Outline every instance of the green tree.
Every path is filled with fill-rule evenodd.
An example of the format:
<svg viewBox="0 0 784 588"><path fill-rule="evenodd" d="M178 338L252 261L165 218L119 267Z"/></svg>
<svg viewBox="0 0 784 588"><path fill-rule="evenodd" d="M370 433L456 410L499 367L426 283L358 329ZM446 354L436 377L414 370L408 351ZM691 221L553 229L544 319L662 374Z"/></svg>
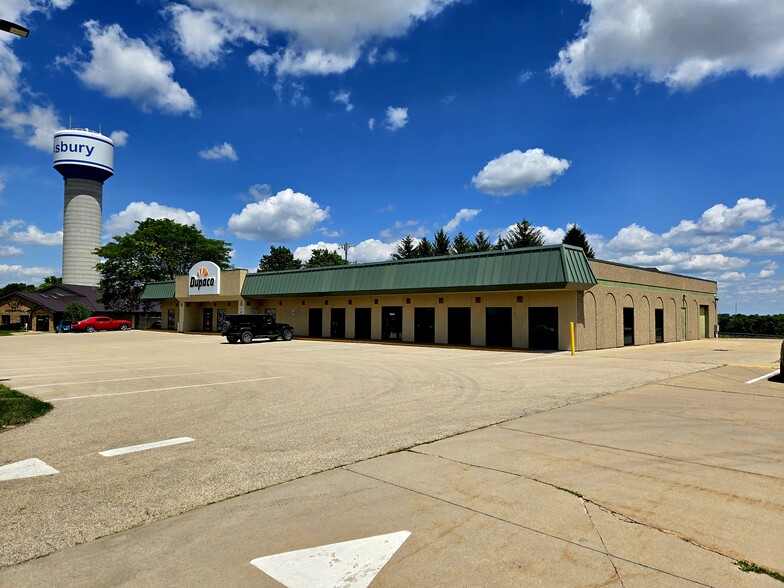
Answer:
<svg viewBox="0 0 784 588"><path fill-rule="evenodd" d="M172 280L178 275L186 274L193 265L200 261L212 261L223 269L229 269L230 243L220 240L206 238L194 225L184 225L168 219L148 219L138 222L135 232L113 237L112 241L94 251L103 259L96 266L100 276L99 285L102 303L111 310L129 312L139 310L148 311L151 303L142 303L139 298L146 283L154 281Z"/></svg>
<svg viewBox="0 0 784 588"><path fill-rule="evenodd" d="M451 240L443 228L440 228L434 235L433 247L435 256L448 256L451 251Z"/></svg>
<svg viewBox="0 0 784 588"><path fill-rule="evenodd" d="M35 285L20 283L10 283L0 288L0 297L19 291L24 292L28 292L35 291L36 287Z"/></svg>
<svg viewBox="0 0 784 588"><path fill-rule="evenodd" d="M416 258L416 247L414 244L414 240L410 235L405 236L396 247L396 252L391 255L392 259L398 260Z"/></svg>
<svg viewBox="0 0 784 588"><path fill-rule="evenodd" d="M469 240L461 230L455 237L452 243L452 253L459 254L470 253L474 251L474 247L470 240Z"/></svg>
<svg viewBox="0 0 784 588"><path fill-rule="evenodd" d="M259 263L259 272L268 272L300 269L302 266L302 262L295 258L291 250L283 245L278 247L271 245L269 255L263 255Z"/></svg>
<svg viewBox="0 0 784 588"><path fill-rule="evenodd" d="M433 246L427 238L428 237L423 237L418 244L415 249L417 258L433 257L435 254Z"/></svg>
<svg viewBox="0 0 784 588"><path fill-rule="evenodd" d="M473 247L474 251L481 252L493 250L493 246L488 239L486 233L481 230L476 233L474 238Z"/></svg>
<svg viewBox="0 0 784 588"><path fill-rule="evenodd" d="M586 235L583 230L579 228L577 224L573 224L569 229L562 241L563 244L576 246L582 248L588 258L595 258L595 253L588 241Z"/></svg>
<svg viewBox="0 0 784 588"><path fill-rule="evenodd" d="M525 217L521 222L516 223L509 231L507 235L502 241L504 246L508 249L514 249L528 247L536 247L544 244L544 237L540 230L536 229Z"/></svg>
<svg viewBox="0 0 784 588"><path fill-rule="evenodd" d="M314 249L311 254L310 258L305 265L306 268L328 267L346 265L349 263L336 251L330 251L326 249Z"/></svg>
<svg viewBox="0 0 784 588"><path fill-rule="evenodd" d="M90 308L84 304L79 302L72 302L65 307L63 315L64 320L75 322L88 318L91 314Z"/></svg>
<svg viewBox="0 0 784 588"><path fill-rule="evenodd" d="M45 289L53 285L62 283L62 278L51 275L52 276L45 277L43 283L35 289L40 291Z"/></svg>

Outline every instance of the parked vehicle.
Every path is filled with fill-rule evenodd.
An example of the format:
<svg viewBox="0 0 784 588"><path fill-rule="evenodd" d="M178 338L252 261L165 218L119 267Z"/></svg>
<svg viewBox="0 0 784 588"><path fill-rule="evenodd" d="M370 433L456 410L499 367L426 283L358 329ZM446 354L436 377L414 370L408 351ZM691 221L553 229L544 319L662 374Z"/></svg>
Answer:
<svg viewBox="0 0 784 588"><path fill-rule="evenodd" d="M130 321L122 319L115 319L104 316L94 316L73 324L70 330L77 331L82 331L90 333L102 330L120 330L124 331L130 329L132 325Z"/></svg>
<svg viewBox="0 0 784 588"><path fill-rule="evenodd" d="M293 327L288 324L275 322L274 317L267 315L258 315L232 314L225 317L222 327L222 335L226 337L229 343L235 343L239 341L243 343L249 343L256 338L267 338L274 342L279 338L289 342L293 337Z"/></svg>

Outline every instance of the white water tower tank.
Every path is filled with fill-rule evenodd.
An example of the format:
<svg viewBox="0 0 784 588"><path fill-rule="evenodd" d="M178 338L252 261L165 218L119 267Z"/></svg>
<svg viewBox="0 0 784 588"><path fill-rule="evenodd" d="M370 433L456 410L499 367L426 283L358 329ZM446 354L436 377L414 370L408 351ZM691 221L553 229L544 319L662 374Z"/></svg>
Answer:
<svg viewBox="0 0 784 588"><path fill-rule="evenodd" d="M65 284L96 286L99 278L95 267L100 258L92 252L101 245L102 219L102 193L103 183L114 174L114 146L111 139L99 133L84 129L68 129L55 132L53 147L53 166L64 178L64 213L62 279Z"/></svg>

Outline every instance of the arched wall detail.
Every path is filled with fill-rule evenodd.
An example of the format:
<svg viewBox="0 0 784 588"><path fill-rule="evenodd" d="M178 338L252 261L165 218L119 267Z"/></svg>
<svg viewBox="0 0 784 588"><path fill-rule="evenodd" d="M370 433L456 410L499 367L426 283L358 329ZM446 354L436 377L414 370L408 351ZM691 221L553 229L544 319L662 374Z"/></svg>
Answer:
<svg viewBox="0 0 784 588"><path fill-rule="evenodd" d="M618 311L616 299L612 293L608 293L604 299L602 312L603 322L601 332L601 343L600 348L609 348L618 346L617 342L618 338Z"/></svg>
<svg viewBox="0 0 784 588"><path fill-rule="evenodd" d="M597 334L597 302L593 292L585 292L584 299L584 332L583 330L584 343L580 345L580 349L596 349L599 345Z"/></svg>
<svg viewBox="0 0 784 588"><path fill-rule="evenodd" d="M680 336L678 328L679 322L678 306L674 298L670 298L668 302L667 307L665 310L665 341L668 342L676 341L680 340Z"/></svg>
<svg viewBox="0 0 784 588"><path fill-rule="evenodd" d="M651 344L654 340L652 330L651 307L650 302L647 296L643 295L641 299L640 309L638 316L639 326L635 325L636 335L639 334L639 339L636 339L642 344Z"/></svg>

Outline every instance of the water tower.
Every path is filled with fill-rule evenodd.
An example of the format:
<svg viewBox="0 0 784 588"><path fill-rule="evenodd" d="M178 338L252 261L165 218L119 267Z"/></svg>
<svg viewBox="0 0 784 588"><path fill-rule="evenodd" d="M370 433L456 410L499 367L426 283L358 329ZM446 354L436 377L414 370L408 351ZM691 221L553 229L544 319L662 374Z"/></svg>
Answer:
<svg viewBox="0 0 784 588"><path fill-rule="evenodd" d="M62 281L67 284L96 286L99 279L95 266L100 258L92 252L101 245L102 219L102 195L103 183L113 175L114 147L112 140L102 134L85 129L69 129L56 132L54 136L53 153L53 166L64 178L64 207Z"/></svg>

